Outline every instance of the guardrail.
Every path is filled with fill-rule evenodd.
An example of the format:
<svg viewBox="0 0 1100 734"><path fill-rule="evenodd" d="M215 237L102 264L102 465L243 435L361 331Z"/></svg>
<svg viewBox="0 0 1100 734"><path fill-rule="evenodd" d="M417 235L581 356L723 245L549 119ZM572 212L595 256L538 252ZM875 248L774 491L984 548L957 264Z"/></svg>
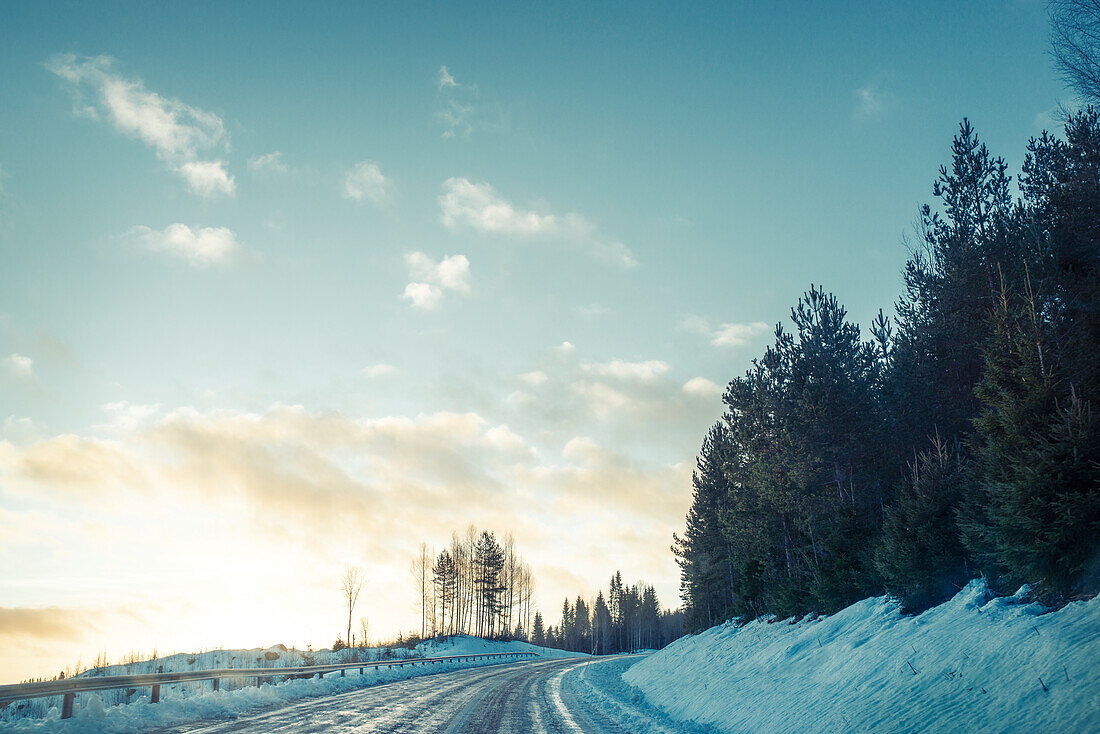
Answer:
<svg viewBox="0 0 1100 734"><path fill-rule="evenodd" d="M118 689L151 687L150 703L159 703L161 685L186 682L213 680L213 690L219 690L222 678L255 678L255 685L260 686L265 680L279 677L296 678L323 677L326 673L339 672L343 678L347 670L358 668L361 675L368 668L415 666L485 659L518 659L539 656L532 652L506 652L419 658L413 658L272 668L218 669L162 673L93 677L76 677L51 681L0 685L0 706L5 706L15 701L58 695L63 696L61 718L72 717L76 693Z"/></svg>

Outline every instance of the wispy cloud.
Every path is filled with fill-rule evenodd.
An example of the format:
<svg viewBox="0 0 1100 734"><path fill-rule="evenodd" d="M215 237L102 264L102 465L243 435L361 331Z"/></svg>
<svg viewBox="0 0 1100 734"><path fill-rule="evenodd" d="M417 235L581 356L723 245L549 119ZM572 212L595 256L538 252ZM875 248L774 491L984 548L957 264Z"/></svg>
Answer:
<svg viewBox="0 0 1100 734"><path fill-rule="evenodd" d="M377 363L362 370L363 376L369 379L375 379L392 376L398 374L400 370L394 365L386 363Z"/></svg>
<svg viewBox="0 0 1100 734"><path fill-rule="evenodd" d="M479 92L476 84L460 84L445 66L440 66L438 78L438 85L440 104L439 115L444 124L443 138L468 137L474 129L473 121L477 110L476 103Z"/></svg>
<svg viewBox="0 0 1100 734"><path fill-rule="evenodd" d="M585 249L596 258L627 268L637 264L632 253L623 243L599 237L595 226L580 214L572 213L561 216L534 208L518 207L504 197L486 182L475 182L463 177L452 177L443 183L443 193L439 198L443 225L453 230L469 228L483 234L510 235L531 238L539 237L558 238Z"/></svg>
<svg viewBox="0 0 1100 734"><path fill-rule="evenodd" d="M391 186L391 181L384 176L378 164L373 161L365 160L356 164L352 170L346 174L344 188L344 195L348 198L359 200L367 199L376 204L380 204L384 202Z"/></svg>
<svg viewBox="0 0 1100 734"><path fill-rule="evenodd" d="M765 322L734 323L730 322L720 324L714 328L706 318L696 315L688 315L681 319L678 325L679 330L699 335L709 340L711 346L726 347L736 347L745 346L761 335L765 334L770 330L770 326Z"/></svg>
<svg viewBox="0 0 1100 734"><path fill-rule="evenodd" d="M72 90L77 112L97 119L106 118L119 132L138 139L154 150L157 156L183 178L192 192L205 197L234 194L235 183L223 160L203 158L209 151L227 151L227 137L224 123L218 115L147 90L140 80L124 78L114 71L114 59L108 56L85 57L66 54L53 57L46 67L63 80Z"/></svg>
<svg viewBox="0 0 1100 734"><path fill-rule="evenodd" d="M405 254L406 265L413 282L408 283L402 295L403 299L408 300L413 307L429 310L436 308L441 302L445 291L452 291L465 294L470 293L469 276L469 260L463 255L446 256L438 262L421 251Z"/></svg>
<svg viewBox="0 0 1100 734"><path fill-rule="evenodd" d="M857 119L870 119L880 117L891 109L896 103L896 97L890 90L893 75L887 72L879 74L865 84L854 91L855 104L854 115Z"/></svg>
<svg viewBox="0 0 1100 734"><path fill-rule="evenodd" d="M239 253L241 248L233 232L225 227L202 227L194 229L182 223L175 223L162 230L155 230L145 226L137 226L130 230L129 237L151 252L162 252L184 260L195 266L228 265Z"/></svg>
<svg viewBox="0 0 1100 734"><path fill-rule="evenodd" d="M653 382L670 370L670 365L664 361L656 360L651 360L636 362L615 359L604 363L590 363L583 365L582 369L586 372L605 377L642 382Z"/></svg>
<svg viewBox="0 0 1100 734"><path fill-rule="evenodd" d="M285 173L289 170L282 158L282 153L278 150L260 155L254 155L250 157L247 164L249 169L256 172Z"/></svg>
<svg viewBox="0 0 1100 734"><path fill-rule="evenodd" d="M440 67L439 74L438 85L440 89L444 89L455 88L459 86L452 74L448 71L447 66L443 65Z"/></svg>

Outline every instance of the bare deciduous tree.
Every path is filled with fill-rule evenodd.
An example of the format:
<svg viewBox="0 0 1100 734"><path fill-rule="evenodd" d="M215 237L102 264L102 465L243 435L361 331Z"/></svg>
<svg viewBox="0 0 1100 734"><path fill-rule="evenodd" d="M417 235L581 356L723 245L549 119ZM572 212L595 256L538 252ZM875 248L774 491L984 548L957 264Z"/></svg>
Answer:
<svg viewBox="0 0 1100 734"><path fill-rule="evenodd" d="M1049 5L1051 17L1051 38L1052 52L1057 66L1065 81L1081 95L1093 101L1100 101L1100 0L1052 0Z"/></svg>
<svg viewBox="0 0 1100 734"><path fill-rule="evenodd" d="M351 632L353 612L364 583L362 571L359 567L349 566L345 567L342 579L341 588L348 612L347 635L345 641L350 647L351 641Z"/></svg>

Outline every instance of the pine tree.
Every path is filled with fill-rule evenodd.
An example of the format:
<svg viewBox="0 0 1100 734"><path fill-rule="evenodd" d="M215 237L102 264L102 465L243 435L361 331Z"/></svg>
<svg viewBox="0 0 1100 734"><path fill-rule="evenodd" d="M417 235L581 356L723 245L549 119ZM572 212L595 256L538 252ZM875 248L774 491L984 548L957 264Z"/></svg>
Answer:
<svg viewBox="0 0 1100 734"><path fill-rule="evenodd" d="M881 541L875 553L875 564L884 581L887 592L901 601L904 610L910 612L922 611L953 596L969 578L966 551L962 544L955 516L969 476L966 465L956 450L937 435L928 449L917 456L913 464L911 482L901 488L893 505L887 508Z"/></svg>
<svg viewBox="0 0 1100 734"><path fill-rule="evenodd" d="M546 633L542 616L540 612L536 611L533 622L531 640L532 644L539 646L547 646L547 642Z"/></svg>
<svg viewBox="0 0 1100 734"><path fill-rule="evenodd" d="M722 422L712 427L704 441L693 477L693 499L687 517L684 537L674 535L673 550L681 570L681 597L692 629L709 627L732 616L732 565L731 548L722 530L721 515L728 503L730 490L724 467L730 460L727 432Z"/></svg>

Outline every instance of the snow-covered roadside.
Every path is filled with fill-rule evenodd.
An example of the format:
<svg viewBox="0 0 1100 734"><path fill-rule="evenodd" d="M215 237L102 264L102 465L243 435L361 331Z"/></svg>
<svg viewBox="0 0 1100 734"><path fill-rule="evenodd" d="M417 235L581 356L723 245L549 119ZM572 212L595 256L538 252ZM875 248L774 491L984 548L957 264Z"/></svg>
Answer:
<svg viewBox="0 0 1100 734"><path fill-rule="evenodd" d="M520 640L504 641L495 641L464 635L459 635L436 640L431 640L421 643L415 648L418 656L424 657L505 652L533 652L544 658L588 657L585 653L574 652L538 646Z"/></svg>
<svg viewBox="0 0 1100 734"><path fill-rule="evenodd" d="M356 668L349 670L345 678L333 672L322 679L291 680L261 687L247 686L234 690L210 691L208 682L202 689L194 685L165 687L161 702L153 704L148 701L148 691L128 705L106 705L102 694L80 694L74 717L63 721L56 706L43 718L27 718L5 721L0 727L5 732L42 734L48 732L63 732L67 734L127 734L208 719L229 718L302 699L334 694L388 682L430 674L500 664L499 660L483 660L418 666L407 666L395 668L367 668L361 676ZM414 651L402 651L401 657L422 657L509 652L534 652L543 657L552 658L576 655L516 641L499 642L467 637L457 637L446 640L421 643ZM206 655L227 655L227 651L215 651Z"/></svg>
<svg viewBox="0 0 1100 734"><path fill-rule="evenodd" d="M570 685L573 693L616 722L623 730L638 734L710 734L714 729L674 719L665 712L649 704L637 688L624 683L622 673L640 660L637 655L610 659L594 658L590 664L565 677L565 682Z"/></svg>
<svg viewBox="0 0 1100 734"><path fill-rule="evenodd" d="M621 678L641 691L646 700L682 722L690 720L732 732L848 731L913 732L1100 731L1100 598L1075 602L1053 613L1023 600L1025 594L992 599L983 581L973 581L951 601L913 617L903 616L885 596L863 600L831 616L801 621L755 621L743 626L728 623L678 641L632 666Z"/></svg>

